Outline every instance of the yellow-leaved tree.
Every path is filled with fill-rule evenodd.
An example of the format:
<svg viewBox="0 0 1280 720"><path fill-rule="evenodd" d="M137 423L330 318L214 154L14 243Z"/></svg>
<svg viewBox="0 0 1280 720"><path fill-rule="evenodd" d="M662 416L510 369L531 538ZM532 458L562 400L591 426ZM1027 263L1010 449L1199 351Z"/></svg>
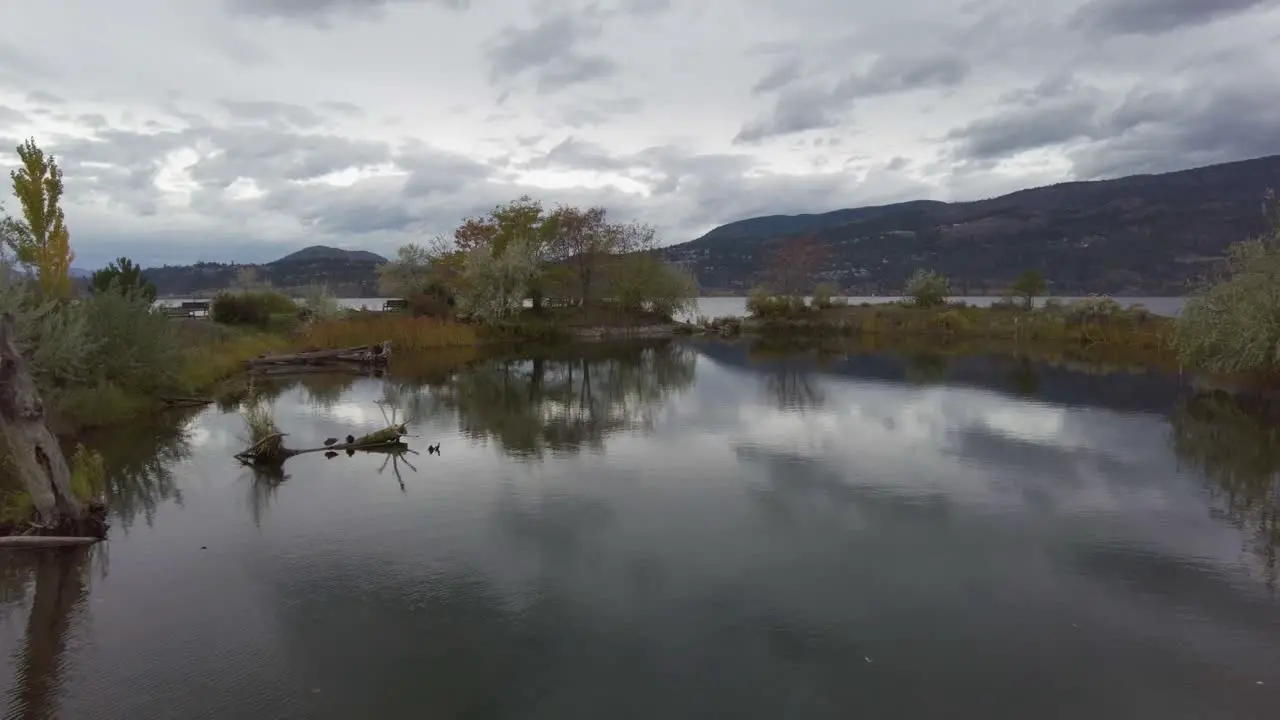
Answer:
<svg viewBox="0 0 1280 720"><path fill-rule="evenodd" d="M22 218L8 222L4 235L17 261L35 270L41 288L47 296L63 299L70 297L71 291L70 267L74 256L69 244L69 235L60 201L63 191L62 172L52 155L46 156L31 137L16 149L22 165L10 173L14 194L22 211Z"/></svg>

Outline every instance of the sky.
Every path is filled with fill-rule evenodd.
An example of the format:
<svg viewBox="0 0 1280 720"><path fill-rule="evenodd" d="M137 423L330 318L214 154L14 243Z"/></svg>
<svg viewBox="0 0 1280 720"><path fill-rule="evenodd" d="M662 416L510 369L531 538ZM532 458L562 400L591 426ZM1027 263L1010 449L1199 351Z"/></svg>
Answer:
<svg viewBox="0 0 1280 720"><path fill-rule="evenodd" d="M651 223L664 243L689 241L720 224L758 215L815 212L913 199L970 200L1056 182L1168 171L1280 153L1280 0L894 0L182 0L46 0L7 4L0 27L0 150L31 137L56 156L66 176L64 204L79 268L96 268L123 254L146 266L207 260L261 263L313 243L392 254L399 245L451 233L462 219L528 193L546 204L604 205L615 220ZM5 151L0 164L13 166L17 153Z"/></svg>

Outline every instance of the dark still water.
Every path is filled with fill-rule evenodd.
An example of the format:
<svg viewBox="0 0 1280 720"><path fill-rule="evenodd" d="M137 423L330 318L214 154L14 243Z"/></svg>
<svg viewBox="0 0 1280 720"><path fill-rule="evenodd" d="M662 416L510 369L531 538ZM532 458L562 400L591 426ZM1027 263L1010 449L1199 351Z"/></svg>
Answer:
<svg viewBox="0 0 1280 720"><path fill-rule="evenodd" d="M176 428L130 428L102 444L114 468L112 540L88 553L0 554L0 696L8 718L1033 718L1280 718L1280 601L1275 592L1280 437L1274 427L1227 399L1195 395L1168 376L1108 374L1001 358L778 355L711 342L640 347L601 345L543 358L479 361L453 375L415 366L394 385L375 378L317 377L271 387L277 421L295 448L383 426L378 400L397 402L422 453L402 461L382 455L290 458L284 480L243 471L231 461L244 433L239 415L210 408Z"/></svg>

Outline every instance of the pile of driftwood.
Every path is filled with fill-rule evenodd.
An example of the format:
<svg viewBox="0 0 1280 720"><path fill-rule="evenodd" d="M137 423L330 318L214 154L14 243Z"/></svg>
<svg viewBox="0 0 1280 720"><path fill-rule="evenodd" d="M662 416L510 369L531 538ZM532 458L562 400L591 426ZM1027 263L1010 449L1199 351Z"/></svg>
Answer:
<svg viewBox="0 0 1280 720"><path fill-rule="evenodd" d="M248 369L254 373L269 374L293 374L303 372L342 372L357 369L381 368L387 366L391 353L391 344L387 341L374 345L367 345L329 350L317 350L286 354L260 356L247 361Z"/></svg>

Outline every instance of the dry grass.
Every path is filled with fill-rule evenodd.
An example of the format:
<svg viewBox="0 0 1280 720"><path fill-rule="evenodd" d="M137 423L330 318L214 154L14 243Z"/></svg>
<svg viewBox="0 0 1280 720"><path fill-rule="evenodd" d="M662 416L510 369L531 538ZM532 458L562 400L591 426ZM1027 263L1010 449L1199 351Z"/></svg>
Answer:
<svg viewBox="0 0 1280 720"><path fill-rule="evenodd" d="M209 391L220 382L244 371L246 361L265 353L279 352L289 349L293 343L286 337L270 333L232 329L207 321L192 321L184 331L187 336L187 362L183 375L185 384L192 393L199 394Z"/></svg>
<svg viewBox="0 0 1280 720"><path fill-rule="evenodd" d="M475 345L478 341L475 329L469 325L428 317L416 317L395 313L353 313L345 318L312 323L299 331L295 342L301 348L335 348L374 344L384 341L390 341L394 350L400 352Z"/></svg>

